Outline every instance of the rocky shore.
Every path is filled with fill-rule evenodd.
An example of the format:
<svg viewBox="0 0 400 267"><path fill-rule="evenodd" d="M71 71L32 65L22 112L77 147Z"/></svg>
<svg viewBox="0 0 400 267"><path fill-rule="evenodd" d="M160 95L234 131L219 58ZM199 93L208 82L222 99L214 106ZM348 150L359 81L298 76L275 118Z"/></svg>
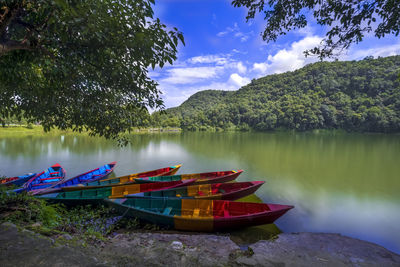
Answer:
<svg viewBox="0 0 400 267"><path fill-rule="evenodd" d="M280 234L276 239L267 241L262 240L245 246L239 246L227 236L208 234L160 233L154 232L148 233L138 232L119 234L97 243L90 245L79 242L79 238L66 235L47 237L22 228L10 223L2 223L0 227L0 266L146 266L400 266L400 256L378 245L371 243L335 234L313 233L289 233Z"/></svg>

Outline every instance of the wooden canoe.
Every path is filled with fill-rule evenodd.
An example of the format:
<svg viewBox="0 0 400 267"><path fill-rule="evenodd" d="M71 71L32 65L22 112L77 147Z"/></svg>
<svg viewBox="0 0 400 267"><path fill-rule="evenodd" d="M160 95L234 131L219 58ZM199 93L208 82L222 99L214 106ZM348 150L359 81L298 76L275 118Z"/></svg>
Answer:
<svg viewBox="0 0 400 267"><path fill-rule="evenodd" d="M38 197L56 203L62 203L68 205L75 205L79 204L83 205L92 204L98 204L102 203L101 199L110 198L120 198L130 194L133 194L143 192L147 192L155 190L176 188L182 186L187 186L194 182L194 180L186 180L184 181L177 181L156 183L142 184L133 184L121 185L105 187L97 189L86 189L75 191L65 191L47 194L40 195L36 197Z"/></svg>
<svg viewBox="0 0 400 267"><path fill-rule="evenodd" d="M27 174L15 177L11 177L5 178L0 180L0 185L9 186L13 185L17 186L21 186L25 183L30 179L36 175L38 173L29 173L31 174Z"/></svg>
<svg viewBox="0 0 400 267"><path fill-rule="evenodd" d="M35 176L31 178L24 184L22 189L18 189L13 191L18 192L36 190L40 189L47 188L61 181L65 178L65 171L61 166L61 165L57 163L46 170L41 172L41 173L36 174Z"/></svg>
<svg viewBox="0 0 400 267"><path fill-rule="evenodd" d="M194 231L224 231L228 229L240 228L272 223L288 211L293 208L293 206L274 204L239 202L223 200L185 199L153 198L119 198L105 200L108 204L121 214L127 217L136 218L156 224L173 228L177 230Z"/></svg>
<svg viewBox="0 0 400 267"><path fill-rule="evenodd" d="M168 189L162 189L154 191L142 192L125 196L128 197L150 197L157 198L164 197L172 198L195 199L211 199L232 200L236 200L245 197L254 193L260 187L266 182L262 181L254 181L252 182L246 182L224 183L211 184L193 185L183 187ZM151 184L159 184L157 183L148 183Z"/></svg>
<svg viewBox="0 0 400 267"><path fill-rule="evenodd" d="M137 173L127 175L114 178L110 178L99 180L102 181L108 181L108 183L126 183L134 181L134 179L138 178L147 177L166 176L173 175L179 170L182 165L180 164L179 164L174 166L161 168L159 169L148 171ZM93 185L98 185L95 183L91 184L84 184L84 186Z"/></svg>
<svg viewBox="0 0 400 267"><path fill-rule="evenodd" d="M106 177L110 175L114 169L116 164L116 162L112 162L110 163L102 166L92 170L76 176L72 178L66 179L58 182L51 186L47 188L37 190L33 190L32 189L31 194L35 195L40 194L44 194L48 192L54 192L61 191L60 188L71 186L73 186L87 182L95 181Z"/></svg>
<svg viewBox="0 0 400 267"><path fill-rule="evenodd" d="M195 180L194 184L220 183L228 182L233 180L237 178L243 171L239 170L237 171L231 171L211 172L205 173L187 174L167 176L160 176L140 178L133 178L125 182L120 182L116 179L111 179L103 180L76 186L64 187L63 191L71 191L82 190L82 187L89 189L93 189L111 186L128 184L137 183L151 183L158 182L181 181L196 179Z"/></svg>
<svg viewBox="0 0 400 267"><path fill-rule="evenodd" d="M194 184L198 185L202 184L223 183L235 180L244 170L232 170L230 171L206 172L202 173L188 174L176 175L172 176L154 177L137 178L135 181L137 183L148 183L157 182L172 181L179 180L194 179L196 180Z"/></svg>

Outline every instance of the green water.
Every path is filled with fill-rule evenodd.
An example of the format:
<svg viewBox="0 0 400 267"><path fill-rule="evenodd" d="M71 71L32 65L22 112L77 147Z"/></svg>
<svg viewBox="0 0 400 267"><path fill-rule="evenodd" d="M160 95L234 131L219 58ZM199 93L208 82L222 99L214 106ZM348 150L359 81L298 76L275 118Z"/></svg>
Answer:
<svg viewBox="0 0 400 267"><path fill-rule="evenodd" d="M58 162L67 170L67 176L73 176L108 162L116 160L118 164L114 172L116 176L182 163L181 173L187 173L236 169L246 170L237 180L263 180L267 182L256 194L262 201L267 202L295 205L295 209L290 211L276 222L276 226L284 232L299 232L303 231L339 233L380 244L393 251L400 253L400 135L363 134L303 133L177 133L169 134L137 135L130 146L118 148L112 141L84 136L46 136L0 137L0 175L14 176L29 172L38 171ZM266 236L262 231L252 229L249 233L253 236Z"/></svg>

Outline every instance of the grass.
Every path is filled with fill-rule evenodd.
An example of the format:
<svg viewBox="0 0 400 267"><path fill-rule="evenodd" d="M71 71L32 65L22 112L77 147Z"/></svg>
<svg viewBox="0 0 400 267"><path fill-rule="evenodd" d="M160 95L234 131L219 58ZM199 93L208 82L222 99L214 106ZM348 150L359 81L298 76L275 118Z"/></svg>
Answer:
<svg viewBox="0 0 400 267"><path fill-rule="evenodd" d="M85 131L81 132L82 133L75 132L71 130L60 130L55 128L48 132L44 131L42 126L38 125L14 125L12 126L0 127L0 137L13 136L11 137L20 136L24 137L27 136L42 136L49 135L47 136L64 134L84 135L88 135L89 133ZM181 128L156 128L152 127L146 128L142 128L132 127L130 134L136 134L159 133L177 133L181 132Z"/></svg>
<svg viewBox="0 0 400 267"><path fill-rule="evenodd" d="M11 222L20 227L26 228L46 236L51 236L69 234L87 243L95 244L99 241L103 241L111 234L118 230L123 232L139 230L156 230L160 229L156 225L144 223L137 220L123 218L107 207L101 205L93 206L77 206L72 208L68 208L62 205L48 203L44 200L37 198L26 193L17 194L10 192L10 188L0 186L0 223L7 222Z"/></svg>
<svg viewBox="0 0 400 267"><path fill-rule="evenodd" d="M0 137L4 137L11 136L13 137L18 136L32 136L30 135L36 136L51 135L55 135L73 133L72 130L63 131L58 129L53 129L49 132L44 132L42 126L38 125L21 125L17 126L12 126L0 127Z"/></svg>

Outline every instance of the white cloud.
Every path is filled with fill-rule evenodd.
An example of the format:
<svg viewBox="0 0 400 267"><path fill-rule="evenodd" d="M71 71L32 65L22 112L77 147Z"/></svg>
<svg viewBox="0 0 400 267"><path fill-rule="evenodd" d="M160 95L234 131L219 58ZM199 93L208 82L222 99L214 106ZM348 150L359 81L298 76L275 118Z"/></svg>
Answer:
<svg viewBox="0 0 400 267"><path fill-rule="evenodd" d="M244 75L247 71L247 68L243 62L232 59L230 54L211 54L209 55L205 55L193 57L190 58L184 62L183 67L177 67L171 66L166 69L161 77L160 73L156 73L151 77L157 78L162 84L192 84L202 82L207 82L211 83L214 79L223 77L233 72L237 72Z"/></svg>
<svg viewBox="0 0 400 267"><path fill-rule="evenodd" d="M197 92L211 89L214 90L222 90L231 91L236 90L240 87L235 84L229 80L226 82L213 82L205 84L197 85L185 86L183 90L179 85L161 84L160 88L163 92L164 103L167 108L174 107L178 106L188 99L189 97Z"/></svg>
<svg viewBox="0 0 400 267"><path fill-rule="evenodd" d="M252 70L256 72L260 75L279 73L296 70L296 69L300 68L309 63L317 61L317 58L311 57L306 58L303 52L308 49L312 48L319 45L322 39L321 37L317 36L308 36L297 42L292 43L289 49L282 49L273 55L269 55L267 62L254 63Z"/></svg>
<svg viewBox="0 0 400 267"><path fill-rule="evenodd" d="M222 37L228 34L230 32L226 31L222 31L224 32L218 32L217 35L218 37Z"/></svg>
<svg viewBox="0 0 400 267"><path fill-rule="evenodd" d="M167 70L168 74L168 77L161 80L161 82L165 83L176 84L182 84L195 83L207 79L217 77L218 72L222 70L222 67L191 67L187 68L174 68Z"/></svg>
<svg viewBox="0 0 400 267"><path fill-rule="evenodd" d="M239 73L243 74L247 72L247 68L241 61L237 63L236 66L237 69Z"/></svg>
<svg viewBox="0 0 400 267"><path fill-rule="evenodd" d="M355 59L357 60L362 59L368 56L380 57L384 57L398 55L400 54L400 43L395 44L371 48L369 49L356 50L352 50L347 54L349 55L344 56L343 59Z"/></svg>
<svg viewBox="0 0 400 267"><path fill-rule="evenodd" d="M234 32L238 32L239 30L238 24L236 23L235 22L233 27L227 27L226 30L218 33L217 34L218 37L222 37L228 34L229 33Z"/></svg>
<svg viewBox="0 0 400 267"><path fill-rule="evenodd" d="M266 73L267 67L268 69L268 64L266 63L254 63L253 66L253 70L254 70L260 73Z"/></svg>
<svg viewBox="0 0 400 267"><path fill-rule="evenodd" d="M282 49L278 50L275 54L269 55L266 62L259 62L253 63L251 71L257 74L256 77L264 76L270 74L281 73L298 69L310 63L318 61L318 58L314 56L304 57L304 51L320 45L323 38L315 35L312 36L308 34L311 30L307 30L305 33L307 36L300 40L291 44L289 48ZM366 56L383 57L400 54L400 41L395 44L382 46L365 49L357 49L352 47L347 53L340 56L340 60L359 60L365 58ZM325 60L331 60L330 58Z"/></svg>
<svg viewBox="0 0 400 267"><path fill-rule="evenodd" d="M235 38L239 38L241 42L246 42L250 37L254 35L254 33L253 31L247 32L246 33L241 31L237 23L234 23L233 27L227 27L224 31L217 33L218 38L219 37L223 37L231 33L233 33L233 35Z"/></svg>
<svg viewBox="0 0 400 267"><path fill-rule="evenodd" d="M207 55L203 56L199 56L188 59L188 62L192 64L203 63L215 63L218 65L222 65L226 64L229 60L229 54L228 56L218 55Z"/></svg>
<svg viewBox="0 0 400 267"><path fill-rule="evenodd" d="M308 24L303 28L297 29L294 31L294 35L295 34L303 36L313 36L315 32L315 29L309 24Z"/></svg>
<svg viewBox="0 0 400 267"><path fill-rule="evenodd" d="M229 82L234 84L235 85L239 87L241 87L249 83L250 83L250 79L243 77L236 73L234 73L230 75Z"/></svg>

